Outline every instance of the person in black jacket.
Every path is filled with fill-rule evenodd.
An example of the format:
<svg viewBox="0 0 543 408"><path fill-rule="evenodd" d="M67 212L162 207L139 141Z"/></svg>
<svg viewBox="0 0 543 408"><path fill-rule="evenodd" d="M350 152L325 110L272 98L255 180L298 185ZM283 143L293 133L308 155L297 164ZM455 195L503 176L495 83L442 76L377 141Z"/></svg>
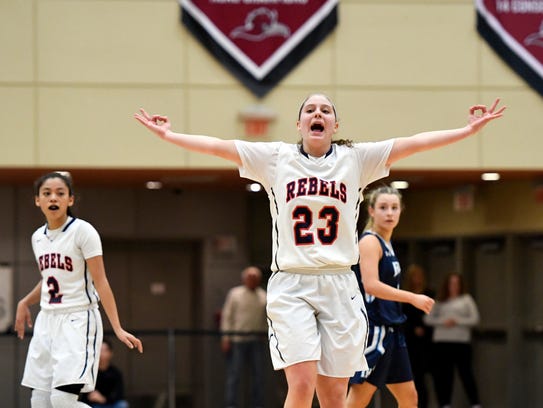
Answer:
<svg viewBox="0 0 543 408"><path fill-rule="evenodd" d="M404 324L405 337L407 345L416 389L418 394L419 408L428 408L428 390L426 384L426 374L430 372L430 359L432 343L432 336L433 328L425 324L423 320L424 312L410 304L407 303L403 305L403 311L407 318ZM427 287L426 276L424 269L419 264L412 264L408 266L404 282L405 289L411 292L425 295L434 298L436 293Z"/></svg>
<svg viewBox="0 0 543 408"><path fill-rule="evenodd" d="M113 353L112 343L104 337L101 349L98 373L95 390L87 394L82 394L82 401L94 408L128 408L129 404L124 398L124 385L122 373L118 368L111 364Z"/></svg>

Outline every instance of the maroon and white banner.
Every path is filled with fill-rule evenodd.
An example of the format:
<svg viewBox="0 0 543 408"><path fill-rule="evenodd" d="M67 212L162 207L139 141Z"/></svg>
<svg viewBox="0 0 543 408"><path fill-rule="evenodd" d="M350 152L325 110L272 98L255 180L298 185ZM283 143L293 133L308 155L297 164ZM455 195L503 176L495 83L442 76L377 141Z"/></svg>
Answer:
<svg viewBox="0 0 543 408"><path fill-rule="evenodd" d="M255 94L260 97L264 96L325 38L337 26L337 8L339 0L179 0L181 8L181 21L200 42L234 75Z"/></svg>
<svg viewBox="0 0 543 408"><path fill-rule="evenodd" d="M506 62L535 89L543 96L543 0L476 0L477 16L477 28L479 33L502 58Z"/></svg>

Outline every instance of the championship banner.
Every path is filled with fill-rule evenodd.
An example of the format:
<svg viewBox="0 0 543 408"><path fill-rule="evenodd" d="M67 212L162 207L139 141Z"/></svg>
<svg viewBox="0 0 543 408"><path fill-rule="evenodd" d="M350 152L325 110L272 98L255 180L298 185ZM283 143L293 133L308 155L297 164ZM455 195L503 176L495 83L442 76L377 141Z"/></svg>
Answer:
<svg viewBox="0 0 543 408"><path fill-rule="evenodd" d="M337 26L337 8L339 0L178 0L181 7L181 21L197 39L206 47L209 52L258 97L263 97L276 85Z"/></svg>
<svg viewBox="0 0 543 408"><path fill-rule="evenodd" d="M477 16L477 29L479 33L510 67L543 96L543 0L476 0Z"/></svg>

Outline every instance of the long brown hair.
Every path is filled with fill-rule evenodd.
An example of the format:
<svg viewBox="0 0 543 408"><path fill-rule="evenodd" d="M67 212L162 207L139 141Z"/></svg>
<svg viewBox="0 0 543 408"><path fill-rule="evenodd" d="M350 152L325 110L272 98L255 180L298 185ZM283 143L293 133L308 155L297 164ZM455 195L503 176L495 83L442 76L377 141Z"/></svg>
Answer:
<svg viewBox="0 0 543 408"><path fill-rule="evenodd" d="M449 282L453 277L457 277L459 282L459 294L461 295L467 293L467 289L465 281L463 275L455 272L449 272L446 276L441 285L439 290L437 299L440 301L445 301L450 298Z"/></svg>
<svg viewBox="0 0 543 408"><path fill-rule="evenodd" d="M421 265L417 264L410 264L406 271L404 283L406 288L406 290L417 293L423 293L427 286L425 270ZM420 278L420 283L415 284L416 277ZM417 286L420 285L420 287Z"/></svg>

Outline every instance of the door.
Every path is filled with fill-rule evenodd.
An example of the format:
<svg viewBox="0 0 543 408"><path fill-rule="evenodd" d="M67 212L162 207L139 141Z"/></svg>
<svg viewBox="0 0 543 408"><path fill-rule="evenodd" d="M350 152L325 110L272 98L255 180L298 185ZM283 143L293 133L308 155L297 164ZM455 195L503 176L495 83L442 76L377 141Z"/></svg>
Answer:
<svg viewBox="0 0 543 408"><path fill-rule="evenodd" d="M106 240L104 244L104 260L109 281L115 295L122 325L126 329L132 331L140 337L144 344L144 354L140 355L130 351L116 341L114 363L119 366L125 375L126 391L127 395L134 395L153 400L164 397L174 385L176 394L186 397L193 388L193 382L197 381L196 357L198 353L198 339L186 332L199 326L200 319L199 302L201 290L200 283L200 244L189 241L124 241ZM105 333L111 332L111 327L102 308ZM178 334L172 337L176 329ZM181 328L184 334L179 334Z"/></svg>

